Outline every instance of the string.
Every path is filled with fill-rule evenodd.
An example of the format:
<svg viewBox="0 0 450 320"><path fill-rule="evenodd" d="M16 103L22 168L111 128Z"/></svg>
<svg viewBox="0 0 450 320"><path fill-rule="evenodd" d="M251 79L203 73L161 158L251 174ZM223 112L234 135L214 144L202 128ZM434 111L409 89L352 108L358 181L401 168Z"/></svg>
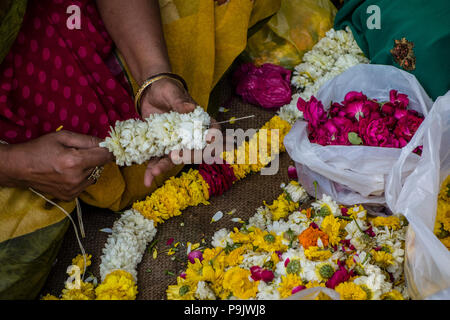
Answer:
<svg viewBox="0 0 450 320"><path fill-rule="evenodd" d="M83 246L79 237L77 228L75 223L69 213L63 208L57 204L40 193L34 190L33 188L29 187L28 189L46 201L55 206L59 209L68 217L72 224L74 228L75 233L81 252L83 256L84 265L83 269L82 280L84 280L84 276L86 271L86 265L87 263L85 250ZM77 213L78 221L82 238L85 238L85 232L83 223L82 218L82 213L81 206L79 202L78 198L76 198ZM0 140L0 144L8 144L6 141ZM56 130L59 131L62 127L62 126Z"/></svg>
<svg viewBox="0 0 450 320"><path fill-rule="evenodd" d="M83 256L84 264L82 276L82 280L84 280L84 276L86 271L86 265L87 263L85 250L81 242L75 222L67 211L56 203L46 197L40 193L31 188L28 189L46 201L55 206L59 209L68 217L72 224L73 225L77 241ZM77 206L79 206L79 203L78 198L76 198ZM84 228L80 226L80 229L83 229L82 233L84 234ZM81 219L79 214L79 216L80 221ZM81 207L80 210L81 212Z"/></svg>

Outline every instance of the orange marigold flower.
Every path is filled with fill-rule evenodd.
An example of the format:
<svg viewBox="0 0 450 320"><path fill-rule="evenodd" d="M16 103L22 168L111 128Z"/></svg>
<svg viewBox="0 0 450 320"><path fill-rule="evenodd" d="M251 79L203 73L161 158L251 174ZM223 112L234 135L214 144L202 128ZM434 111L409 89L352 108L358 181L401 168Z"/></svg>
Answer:
<svg viewBox="0 0 450 320"><path fill-rule="evenodd" d="M308 228L301 233L298 237L299 241L305 250L309 248L311 246L317 246L317 242L319 238L320 238L324 246L324 247L328 246L328 235L324 232L317 228L312 227L314 226L309 226Z"/></svg>

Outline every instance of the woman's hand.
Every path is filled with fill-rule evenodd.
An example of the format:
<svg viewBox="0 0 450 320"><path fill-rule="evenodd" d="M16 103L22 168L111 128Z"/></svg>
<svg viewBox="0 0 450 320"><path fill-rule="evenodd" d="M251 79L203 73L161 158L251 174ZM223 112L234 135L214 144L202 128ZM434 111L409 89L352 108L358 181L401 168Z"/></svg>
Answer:
<svg viewBox="0 0 450 320"><path fill-rule="evenodd" d="M0 155L3 164L0 176L0 184L11 187L30 187L38 191L43 192L64 201L70 201L74 199L90 185L96 182L88 178L96 166L102 166L113 159L112 155L107 149L99 147L100 138L65 131L48 134L22 144L2 146L2 151Z"/></svg>

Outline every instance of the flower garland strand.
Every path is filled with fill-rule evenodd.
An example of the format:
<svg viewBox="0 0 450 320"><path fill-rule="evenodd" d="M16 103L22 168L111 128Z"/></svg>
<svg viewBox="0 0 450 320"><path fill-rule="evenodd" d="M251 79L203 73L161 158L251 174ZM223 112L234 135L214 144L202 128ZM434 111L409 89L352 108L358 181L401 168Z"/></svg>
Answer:
<svg viewBox="0 0 450 320"><path fill-rule="evenodd" d="M134 163L141 164L154 157L160 157L166 155L175 150L191 149L203 149L206 145L206 137L211 119L207 112L203 110L199 105L192 113L181 114L173 111L168 113L156 114L151 114L146 120L131 119L124 121L116 121L114 128L111 127L110 135L99 145L106 148L113 153L116 159L116 163L121 166L125 165L129 166Z"/></svg>
<svg viewBox="0 0 450 320"><path fill-rule="evenodd" d="M302 58L303 62L296 67L290 83L299 91L292 95L291 102L280 110L279 114L281 118L291 123L295 122L296 119L302 117L302 113L297 108L297 102L299 98L309 100L311 96L316 95L320 87L327 81L340 74L351 67L362 63L366 64L370 62L365 56L357 44L351 31L348 27L344 30L338 30L330 29L323 38L318 41Z"/></svg>

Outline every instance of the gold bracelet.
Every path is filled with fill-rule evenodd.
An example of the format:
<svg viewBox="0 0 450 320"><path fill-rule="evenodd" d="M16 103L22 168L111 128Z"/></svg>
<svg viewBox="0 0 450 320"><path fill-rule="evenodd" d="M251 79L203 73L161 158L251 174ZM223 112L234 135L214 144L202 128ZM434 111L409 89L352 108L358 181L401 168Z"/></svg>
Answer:
<svg viewBox="0 0 450 320"><path fill-rule="evenodd" d="M188 88L186 83L184 79L180 76L176 74L172 73L159 73L149 78L142 84L140 88L137 92L135 96L135 108L138 115L142 117L140 111L140 105L143 93L148 88L155 82L162 79L172 79L177 81L182 84L186 91L188 91Z"/></svg>

